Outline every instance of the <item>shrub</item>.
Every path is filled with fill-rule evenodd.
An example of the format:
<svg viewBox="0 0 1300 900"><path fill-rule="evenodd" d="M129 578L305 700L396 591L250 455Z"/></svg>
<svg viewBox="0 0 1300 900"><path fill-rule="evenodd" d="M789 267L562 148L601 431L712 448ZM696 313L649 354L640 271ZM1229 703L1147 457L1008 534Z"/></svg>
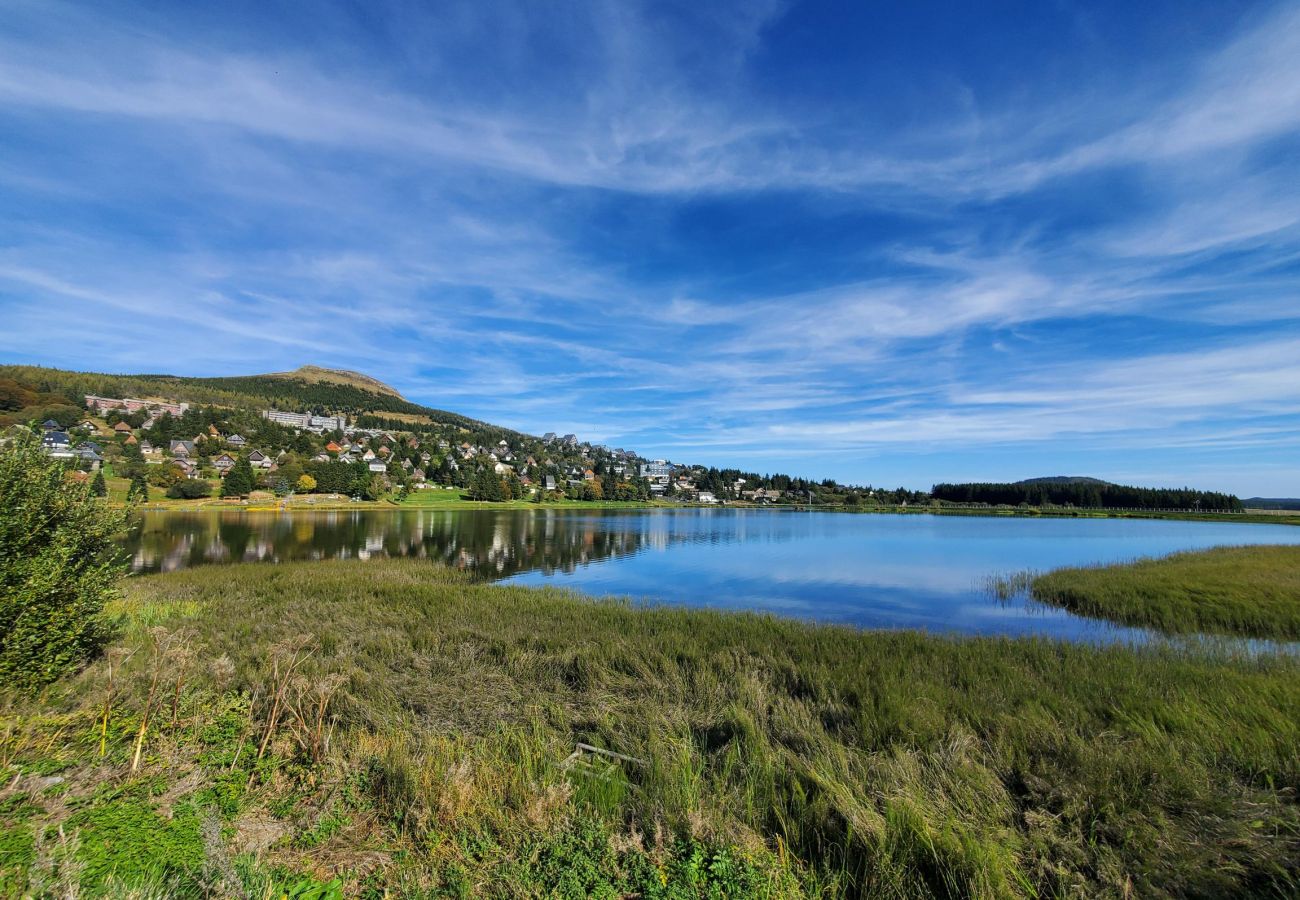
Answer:
<svg viewBox="0 0 1300 900"><path fill-rule="evenodd" d="M208 497L211 493L211 484L207 481L186 479L175 483L167 490L167 497L174 499L196 499Z"/></svg>
<svg viewBox="0 0 1300 900"><path fill-rule="evenodd" d="M107 635L102 607L113 592L123 566L114 537L125 525L126 513L96 502L92 485L67 480L65 464L46 455L32 437L22 437L0 449L0 681L26 688L50 682L94 653Z"/></svg>

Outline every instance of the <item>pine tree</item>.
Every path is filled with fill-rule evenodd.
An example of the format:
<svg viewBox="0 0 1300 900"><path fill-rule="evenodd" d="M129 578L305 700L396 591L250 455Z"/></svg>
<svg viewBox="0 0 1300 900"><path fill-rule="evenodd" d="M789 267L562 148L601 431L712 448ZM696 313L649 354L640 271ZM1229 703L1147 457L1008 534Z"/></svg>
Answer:
<svg viewBox="0 0 1300 900"><path fill-rule="evenodd" d="M148 485L142 473L134 476L129 485L126 498L128 502L148 502L149 498Z"/></svg>
<svg viewBox="0 0 1300 900"><path fill-rule="evenodd" d="M107 486L103 474L101 470L97 470L91 485L92 493L97 497L107 497Z"/></svg>
<svg viewBox="0 0 1300 900"><path fill-rule="evenodd" d="M254 479L251 466L246 456L241 456L224 479L221 492L221 497L240 497L247 496L254 488Z"/></svg>

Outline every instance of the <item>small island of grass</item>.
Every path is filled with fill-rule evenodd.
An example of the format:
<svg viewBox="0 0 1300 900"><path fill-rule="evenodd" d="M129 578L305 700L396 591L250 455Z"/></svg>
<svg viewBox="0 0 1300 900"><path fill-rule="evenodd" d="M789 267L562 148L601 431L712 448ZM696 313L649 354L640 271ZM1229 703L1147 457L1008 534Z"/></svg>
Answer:
<svg viewBox="0 0 1300 900"><path fill-rule="evenodd" d="M1300 640L1300 546L1254 546L1217 548L1106 566L1065 568L1034 577L1029 588L1035 599L1079 614L1173 634L1210 633L1280 640Z"/></svg>

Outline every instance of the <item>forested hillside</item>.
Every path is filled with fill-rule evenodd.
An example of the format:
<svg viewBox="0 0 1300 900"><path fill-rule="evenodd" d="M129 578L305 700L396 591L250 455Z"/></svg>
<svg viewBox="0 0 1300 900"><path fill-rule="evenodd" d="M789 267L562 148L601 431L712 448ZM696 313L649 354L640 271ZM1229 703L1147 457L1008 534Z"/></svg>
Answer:
<svg viewBox="0 0 1300 900"><path fill-rule="evenodd" d="M157 374L123 375L78 372L33 366L0 366L0 377L64 399L80 409L87 394L115 397L159 398L200 404L343 413L352 416L369 413L426 417L436 422L478 430L494 426L450 412L427 407L407 401L390 388L379 383L376 390L369 390L331 378L312 379L295 377L295 373L268 375L200 378Z"/></svg>

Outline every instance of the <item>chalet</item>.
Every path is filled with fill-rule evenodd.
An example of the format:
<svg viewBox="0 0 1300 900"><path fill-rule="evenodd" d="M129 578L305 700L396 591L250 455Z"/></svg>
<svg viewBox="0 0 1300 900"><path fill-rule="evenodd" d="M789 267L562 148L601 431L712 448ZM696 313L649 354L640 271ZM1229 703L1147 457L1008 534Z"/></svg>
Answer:
<svg viewBox="0 0 1300 900"><path fill-rule="evenodd" d="M321 463L328 462L332 459L329 454L323 452L316 455L312 458L313 462Z"/></svg>
<svg viewBox="0 0 1300 900"><path fill-rule="evenodd" d="M214 424L210 424L208 428L208 434L214 437L219 437L219 432Z"/></svg>
<svg viewBox="0 0 1300 900"><path fill-rule="evenodd" d="M129 434L132 430L129 424L123 421L119 421L114 427L114 431L119 434Z"/></svg>
<svg viewBox="0 0 1300 900"><path fill-rule="evenodd" d="M589 482L595 480L596 476L592 469L585 469L582 475L583 480Z"/></svg>
<svg viewBox="0 0 1300 900"><path fill-rule="evenodd" d="M546 491L553 491L557 490L556 480L554 475L546 475L544 478L544 487Z"/></svg>
<svg viewBox="0 0 1300 900"><path fill-rule="evenodd" d="M422 463L427 464L431 461L432 457L428 452L422 452L420 455L420 459Z"/></svg>
<svg viewBox="0 0 1300 900"><path fill-rule="evenodd" d="M48 419L43 422L41 427L46 431L58 430L61 429L61 425L56 420Z"/></svg>
<svg viewBox="0 0 1300 900"><path fill-rule="evenodd" d="M423 469L417 468L411 472L411 477L417 484L422 484L427 482L427 476Z"/></svg>
<svg viewBox="0 0 1300 900"><path fill-rule="evenodd" d="M552 432L547 432L542 439L543 443L548 444L555 442L556 438L556 433Z"/></svg>
<svg viewBox="0 0 1300 900"><path fill-rule="evenodd" d="M55 429L45 430L42 440L42 445L48 450L60 450L69 448L71 444L70 436L65 432Z"/></svg>
<svg viewBox="0 0 1300 900"><path fill-rule="evenodd" d="M387 465L382 459L376 458L371 458L368 462L368 468L371 473L385 473L387 470Z"/></svg>
<svg viewBox="0 0 1300 900"><path fill-rule="evenodd" d="M139 447L142 454L147 456L156 453L156 448L147 439L140 442Z"/></svg>
<svg viewBox="0 0 1300 900"><path fill-rule="evenodd" d="M343 448L334 441L332 439L325 447L326 451L332 454L337 454L341 453Z"/></svg>
<svg viewBox="0 0 1300 900"><path fill-rule="evenodd" d="M93 441L84 441L78 445L78 449L87 449L92 450L97 453L101 451L102 449L101 445Z"/></svg>
<svg viewBox="0 0 1300 900"><path fill-rule="evenodd" d="M269 469L274 465L274 461L266 454L259 450L254 449L249 455L248 459L251 467L265 469Z"/></svg>
<svg viewBox="0 0 1300 900"><path fill-rule="evenodd" d="M88 419L79 423L78 427L84 430L91 431L98 431L98 426L92 421Z"/></svg>
<svg viewBox="0 0 1300 900"><path fill-rule="evenodd" d="M194 479L199 477L199 467L194 461L187 458L176 458L173 463L184 474L186 478Z"/></svg>
<svg viewBox="0 0 1300 900"><path fill-rule="evenodd" d="M223 475L236 465L236 459L227 453L223 453L213 460L213 466L217 469L219 473Z"/></svg>
<svg viewBox="0 0 1300 900"><path fill-rule="evenodd" d="M709 491L700 491L697 496L697 501L703 503L716 503L718 502L715 494Z"/></svg>
<svg viewBox="0 0 1300 900"><path fill-rule="evenodd" d="M156 418L152 416L144 420L141 427L146 430L153 428L156 423Z"/></svg>
<svg viewBox="0 0 1300 900"><path fill-rule="evenodd" d="M367 448L361 455L362 460L369 461L376 459L376 455L374 451Z"/></svg>
<svg viewBox="0 0 1300 900"><path fill-rule="evenodd" d="M501 475L512 474L514 470L510 466L500 462L497 462L494 466L494 470L496 474Z"/></svg>
<svg viewBox="0 0 1300 900"><path fill-rule="evenodd" d="M236 433L226 438L226 442L228 445L237 449L244 447L248 442L240 435Z"/></svg>
<svg viewBox="0 0 1300 900"><path fill-rule="evenodd" d="M385 458L389 457L391 455L391 451L388 446L384 445L379 448L378 455Z"/></svg>
<svg viewBox="0 0 1300 900"><path fill-rule="evenodd" d="M402 467L409 472L414 468L414 464L408 459L404 459L402 462Z"/></svg>
<svg viewBox="0 0 1300 900"><path fill-rule="evenodd" d="M169 441L169 453L174 457L183 458L187 458L195 454L195 446L192 441L174 440Z"/></svg>
<svg viewBox="0 0 1300 900"><path fill-rule="evenodd" d="M138 444L138 440L134 434L129 434L123 443L128 446L134 446Z"/></svg>

